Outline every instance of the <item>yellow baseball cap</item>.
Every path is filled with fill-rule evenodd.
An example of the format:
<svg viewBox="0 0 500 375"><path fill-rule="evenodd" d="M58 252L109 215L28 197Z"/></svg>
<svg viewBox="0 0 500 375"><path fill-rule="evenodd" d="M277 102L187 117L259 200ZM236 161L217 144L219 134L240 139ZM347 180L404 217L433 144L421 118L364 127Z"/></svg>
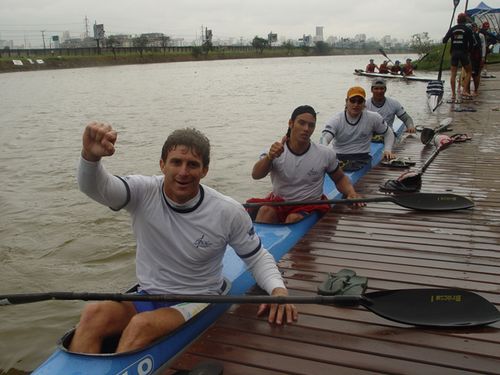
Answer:
<svg viewBox="0 0 500 375"><path fill-rule="evenodd" d="M360 96L364 98L366 98L366 94L365 90L361 87L357 86L350 88L347 93L347 99L349 99L356 96Z"/></svg>

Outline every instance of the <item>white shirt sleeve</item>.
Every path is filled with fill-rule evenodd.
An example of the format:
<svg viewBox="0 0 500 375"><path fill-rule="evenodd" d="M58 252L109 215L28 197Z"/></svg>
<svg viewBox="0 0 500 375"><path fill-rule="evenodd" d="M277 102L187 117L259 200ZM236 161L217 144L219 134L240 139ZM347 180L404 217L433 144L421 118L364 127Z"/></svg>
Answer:
<svg viewBox="0 0 500 375"><path fill-rule="evenodd" d="M259 286L269 294L271 294L274 288L279 287L285 288L280 272L272 255L261 244L260 238L255 232L252 221L244 209L240 206L235 213L236 214L231 221L231 239L229 243L244 262L252 273Z"/></svg>
<svg viewBox="0 0 500 375"><path fill-rule="evenodd" d="M77 173L77 180L80 191L81 191L94 200L113 209L120 209L126 204L129 198L128 190L124 182L119 178L106 171L106 170L100 161L96 162L87 161L82 157L80 157Z"/></svg>
<svg viewBox="0 0 500 375"><path fill-rule="evenodd" d="M254 255L248 258L244 258L243 260L252 273L259 286L263 289L270 295L275 288L280 287L286 289L285 285L275 261L272 255L262 246L261 249Z"/></svg>
<svg viewBox="0 0 500 375"><path fill-rule="evenodd" d="M384 151L386 151L391 152L395 141L395 138L394 133L391 128L388 128L388 129L384 135Z"/></svg>
<svg viewBox="0 0 500 375"><path fill-rule="evenodd" d="M332 133L325 131L324 131L321 136L319 143L324 145L328 145L332 141L334 137Z"/></svg>

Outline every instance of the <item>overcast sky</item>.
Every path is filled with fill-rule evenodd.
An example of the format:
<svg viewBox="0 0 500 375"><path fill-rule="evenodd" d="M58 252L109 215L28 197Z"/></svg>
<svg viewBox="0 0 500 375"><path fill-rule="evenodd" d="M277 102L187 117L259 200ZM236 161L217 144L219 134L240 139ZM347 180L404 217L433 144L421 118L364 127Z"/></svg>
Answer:
<svg viewBox="0 0 500 375"><path fill-rule="evenodd" d="M188 43L200 36L202 26L212 29L214 40L233 38L251 39L256 35L264 37L271 31L278 34L278 39L298 39L304 34L314 35L316 26L324 26L324 36L351 37L361 33L378 39L386 35L407 41L415 33L428 32L431 39L438 40L445 34L450 23L453 7L453 0L300 0L83 0L0 0L0 40L14 40L15 45L23 45L25 40L34 47L42 44L42 29L47 38L52 35L61 35L65 31L69 31L71 37L80 37L85 31L85 17L87 17L90 33L94 23L103 24L107 36L120 33L135 34L150 32L161 32L173 38L184 38ZM500 8L500 0L484 0L491 7ZM465 9L466 1L462 0L457 8L457 14ZM475 8L480 0L468 1L468 8Z"/></svg>

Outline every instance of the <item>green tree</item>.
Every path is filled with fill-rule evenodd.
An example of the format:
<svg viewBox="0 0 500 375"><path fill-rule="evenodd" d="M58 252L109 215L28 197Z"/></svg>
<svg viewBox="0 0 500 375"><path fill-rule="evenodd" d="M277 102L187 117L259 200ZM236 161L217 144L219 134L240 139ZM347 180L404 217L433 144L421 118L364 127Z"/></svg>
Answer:
<svg viewBox="0 0 500 375"><path fill-rule="evenodd" d="M322 55L327 55L330 53L331 49L330 45L327 43L323 41L318 41L316 42L315 43L315 49L317 54Z"/></svg>
<svg viewBox="0 0 500 375"><path fill-rule="evenodd" d="M133 39L133 46L136 47L142 59L144 50L148 43L148 39L143 35L139 36L141 37L137 37Z"/></svg>
<svg viewBox="0 0 500 375"><path fill-rule="evenodd" d="M257 36L256 35L252 41L252 45L261 55L263 52L263 51L268 45L269 44L268 40Z"/></svg>
<svg viewBox="0 0 500 375"><path fill-rule="evenodd" d="M120 45L119 41L115 38L117 37L110 35L106 40L106 46L110 48L111 48L115 61L116 59L116 47Z"/></svg>
<svg viewBox="0 0 500 375"><path fill-rule="evenodd" d="M410 46L414 51L418 53L420 57L430 52L432 48L432 43L429 37L428 32L422 32L424 33L415 34L411 36Z"/></svg>
<svg viewBox="0 0 500 375"><path fill-rule="evenodd" d="M281 46L287 50L287 54L290 56L294 54L293 52L295 48L294 44L293 44L292 40L288 40L282 44L283 45Z"/></svg>
<svg viewBox="0 0 500 375"><path fill-rule="evenodd" d="M166 47L168 47L170 42L170 37L168 36L162 35L161 38L161 45L163 49L163 53L165 56L166 52Z"/></svg>
<svg viewBox="0 0 500 375"><path fill-rule="evenodd" d="M212 40L207 39L203 44L201 48L204 55L208 55L209 51L211 51L213 49L213 45L211 41Z"/></svg>

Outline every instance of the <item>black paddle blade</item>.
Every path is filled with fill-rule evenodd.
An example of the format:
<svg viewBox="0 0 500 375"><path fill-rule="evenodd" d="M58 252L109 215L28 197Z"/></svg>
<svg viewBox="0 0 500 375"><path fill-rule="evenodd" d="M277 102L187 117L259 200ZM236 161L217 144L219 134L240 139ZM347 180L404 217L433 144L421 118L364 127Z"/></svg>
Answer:
<svg viewBox="0 0 500 375"><path fill-rule="evenodd" d="M401 323L418 326L449 328L454 327L471 327L489 324L500 320L500 313L494 305L479 295L467 291L455 289L408 289L404 290L383 291L367 293L360 303L369 310L389 320Z"/></svg>
<svg viewBox="0 0 500 375"><path fill-rule="evenodd" d="M433 129L429 128L424 128L421 132L421 136L420 138L422 143L426 145L432 140L435 134L435 132Z"/></svg>
<svg viewBox="0 0 500 375"><path fill-rule="evenodd" d="M394 202L403 207L417 210L432 211L446 211L470 208L474 206L474 202L467 198L459 195L448 193L417 193L415 194L407 194L395 195L392 197Z"/></svg>

